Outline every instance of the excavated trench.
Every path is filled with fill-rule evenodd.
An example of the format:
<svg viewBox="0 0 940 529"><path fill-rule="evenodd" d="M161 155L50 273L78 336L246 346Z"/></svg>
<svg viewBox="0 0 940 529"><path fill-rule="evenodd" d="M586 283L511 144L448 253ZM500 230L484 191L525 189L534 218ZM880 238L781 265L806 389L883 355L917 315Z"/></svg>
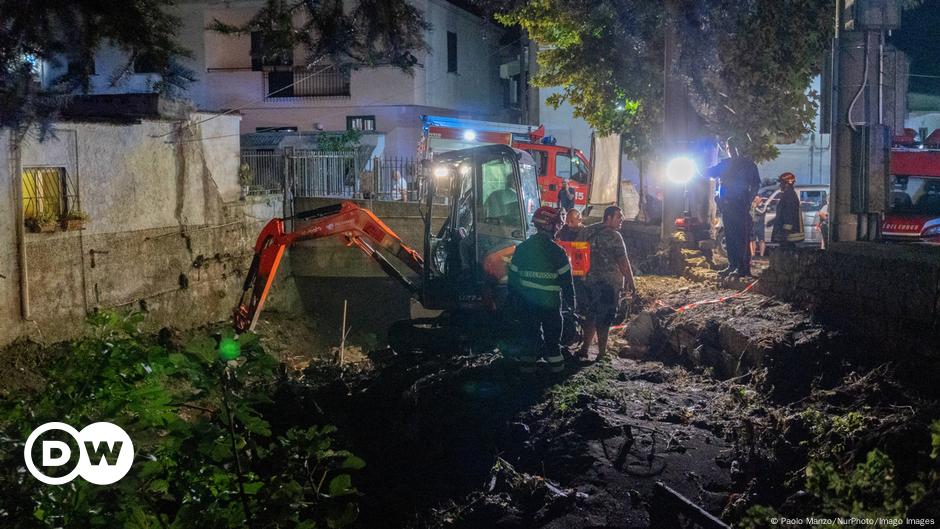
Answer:
<svg viewBox="0 0 940 529"><path fill-rule="evenodd" d="M701 268L685 278L649 275L638 279L643 305L613 344L620 355L610 363L592 364L561 376L523 377L500 355L461 357L396 356L380 351L370 359L340 367L331 362L314 362L280 391L275 400L282 421L297 424L335 424L344 443L369 463L356 483L363 495L358 527L651 527L655 483L660 481L724 521L736 522L755 504L803 516L820 507L822 499L799 494L807 461L824 453L838 457L849 469L875 447L895 457L898 482L910 481L931 464L929 422L939 414L936 402L909 390L890 365L874 364L856 355L849 339L813 320L812 315L755 293L737 294L747 285L703 283ZM862 425L838 437L819 426L846 416L859 417ZM679 311L688 303L730 298Z"/></svg>

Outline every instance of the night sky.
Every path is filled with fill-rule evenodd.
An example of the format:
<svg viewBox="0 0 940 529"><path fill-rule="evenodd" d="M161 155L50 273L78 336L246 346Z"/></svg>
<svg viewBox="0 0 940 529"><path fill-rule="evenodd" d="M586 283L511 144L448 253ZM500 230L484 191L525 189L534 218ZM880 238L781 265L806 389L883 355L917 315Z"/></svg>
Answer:
<svg viewBox="0 0 940 529"><path fill-rule="evenodd" d="M911 61L911 68L910 91L940 95L940 0L925 0L922 5L914 9L903 12L902 17L902 27L898 30L894 31L890 41L907 54ZM918 76L937 76L935 78Z"/></svg>

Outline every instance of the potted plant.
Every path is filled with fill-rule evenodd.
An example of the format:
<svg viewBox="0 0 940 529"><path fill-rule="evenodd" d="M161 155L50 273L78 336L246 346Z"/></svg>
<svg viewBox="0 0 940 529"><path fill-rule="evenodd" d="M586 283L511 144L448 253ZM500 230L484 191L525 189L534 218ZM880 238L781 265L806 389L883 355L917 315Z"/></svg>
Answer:
<svg viewBox="0 0 940 529"><path fill-rule="evenodd" d="M80 210L75 210L67 213L59 219L63 229L68 231L75 230L79 230L83 229L84 225L88 218L87 214Z"/></svg>
<svg viewBox="0 0 940 529"><path fill-rule="evenodd" d="M44 211L38 212L25 219L25 226L34 232L50 233L56 231L57 225L57 219L55 214L48 210Z"/></svg>

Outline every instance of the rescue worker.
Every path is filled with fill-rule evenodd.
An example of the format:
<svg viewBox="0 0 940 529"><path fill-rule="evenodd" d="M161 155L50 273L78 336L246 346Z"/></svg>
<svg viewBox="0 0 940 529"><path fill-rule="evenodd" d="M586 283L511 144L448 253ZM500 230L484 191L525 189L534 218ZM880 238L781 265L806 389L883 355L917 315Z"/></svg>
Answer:
<svg viewBox="0 0 940 529"><path fill-rule="evenodd" d="M567 254L553 239L562 223L562 217L554 207L542 206L534 213L532 221L537 230L535 234L516 247L509 267L508 284L511 301L516 308L520 319L523 347L519 359L521 372L534 372L539 357L544 358L551 372L564 371L564 359L561 352L562 317L561 313L562 303L574 307L575 297L570 264Z"/></svg>
<svg viewBox="0 0 940 529"><path fill-rule="evenodd" d="M620 230L623 219L622 209L615 206L606 207L602 221L584 228L579 234L577 240L589 242L590 246L590 267L583 286L584 298L579 306L579 310L584 318L582 346L578 357L584 360L588 359L588 350L596 334L598 347L597 361L603 359L606 353L610 327L616 314L622 293L636 294L633 273Z"/></svg>
<svg viewBox="0 0 940 529"><path fill-rule="evenodd" d="M784 172L778 178L780 188L778 192L779 202L776 209L776 217L774 218L771 242L778 243L782 247L793 247L796 243L805 241L805 234L799 197L794 188L796 177L792 172Z"/></svg>
<svg viewBox="0 0 940 529"><path fill-rule="evenodd" d="M565 224L557 235L557 240L566 242L570 242L576 240L577 235L584 226L582 220L582 215L577 209L571 208L566 211Z"/></svg>
<svg viewBox="0 0 940 529"><path fill-rule="evenodd" d="M575 197L576 197L574 189L570 187L568 179L564 179L562 182L561 187L558 193L557 200L558 207L565 212L575 207Z"/></svg>
<svg viewBox="0 0 940 529"><path fill-rule="evenodd" d="M739 154L733 143L729 140L724 147L729 157L724 159L707 171L709 176L719 181L719 192L716 202L721 215L724 227L729 267L719 272L719 276L750 276L750 233L751 225L750 206L760 187L760 178L756 164L749 158Z"/></svg>

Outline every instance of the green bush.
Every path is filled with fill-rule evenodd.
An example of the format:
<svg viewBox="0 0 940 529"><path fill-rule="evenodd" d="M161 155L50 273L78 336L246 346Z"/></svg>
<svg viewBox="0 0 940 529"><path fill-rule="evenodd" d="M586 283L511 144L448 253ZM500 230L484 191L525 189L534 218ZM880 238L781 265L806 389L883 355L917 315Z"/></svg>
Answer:
<svg viewBox="0 0 940 529"><path fill-rule="evenodd" d="M285 528L342 527L356 520L358 495L350 473L365 466L361 459L332 445L333 426L275 430L265 415L276 408L269 397L276 387L275 360L260 348L253 334L239 337L240 359L226 363L220 360L216 338L201 336L180 347L166 347L137 332L140 315L122 316L108 312L93 316L90 336L72 344L67 355L48 367L46 389L0 406L0 527L33 528L183 528L217 529L247 527L232 442L239 455L251 528ZM46 486L25 472L22 453L25 440L34 428L54 420L78 427L105 420L121 426L134 442L135 462L128 475L111 486L96 486L79 479L62 486ZM223 376L228 382L227 406L222 385ZM233 415L231 436L228 416Z"/></svg>

